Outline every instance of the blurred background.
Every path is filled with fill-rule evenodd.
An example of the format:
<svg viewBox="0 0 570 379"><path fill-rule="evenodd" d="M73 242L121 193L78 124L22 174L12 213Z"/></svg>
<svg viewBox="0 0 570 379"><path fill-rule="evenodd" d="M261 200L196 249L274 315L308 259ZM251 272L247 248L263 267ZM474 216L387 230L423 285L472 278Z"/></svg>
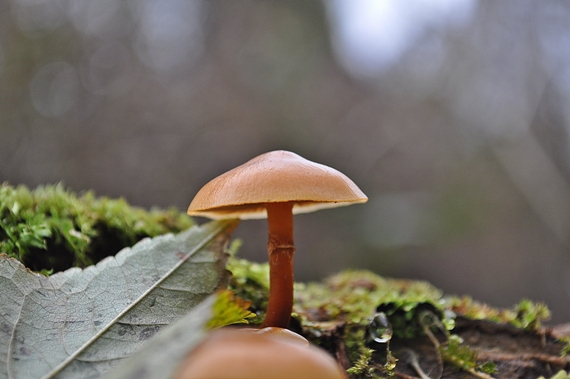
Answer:
<svg viewBox="0 0 570 379"><path fill-rule="evenodd" d="M259 154L274 149L289 149L307 158L336 168L351 177L371 199L366 204L296 216L296 280L317 280L347 267L371 269L380 275L428 280L449 294L467 294L496 306L509 307L523 298L546 302L553 312L552 323L570 321L570 7L567 1L397 0L251 1L149 0L0 0L0 181L33 186L61 181L75 191L94 189L98 195L121 197L138 206L174 206L184 211L196 192L209 180ZM243 222L235 234L245 240L240 255L255 261L266 261L266 223L260 220Z"/></svg>

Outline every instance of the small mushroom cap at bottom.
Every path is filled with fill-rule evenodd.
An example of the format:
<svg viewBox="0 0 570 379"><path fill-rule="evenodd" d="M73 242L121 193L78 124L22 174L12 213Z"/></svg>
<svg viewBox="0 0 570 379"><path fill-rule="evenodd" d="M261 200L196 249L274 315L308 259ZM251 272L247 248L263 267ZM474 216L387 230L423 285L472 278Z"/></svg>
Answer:
<svg viewBox="0 0 570 379"><path fill-rule="evenodd" d="M242 331L225 329L214 332L188 356L178 369L175 379L280 379L302 378L323 379L346 379L345 373L334 359L322 349L312 345L307 346L296 341L281 337L268 334L246 333Z"/></svg>
<svg viewBox="0 0 570 379"><path fill-rule="evenodd" d="M291 342L299 343L305 346L309 346L309 341L304 337L290 330L284 328L276 327L265 327L263 328L236 328L233 330L245 333L249 333L253 334L262 335L285 339Z"/></svg>
<svg viewBox="0 0 570 379"><path fill-rule="evenodd" d="M240 330L246 330L250 331L255 334L270 336L285 339L289 341L299 343L305 346L309 346L309 341L304 337L296 333L284 328L276 327L267 327L259 329L253 329L245 328Z"/></svg>

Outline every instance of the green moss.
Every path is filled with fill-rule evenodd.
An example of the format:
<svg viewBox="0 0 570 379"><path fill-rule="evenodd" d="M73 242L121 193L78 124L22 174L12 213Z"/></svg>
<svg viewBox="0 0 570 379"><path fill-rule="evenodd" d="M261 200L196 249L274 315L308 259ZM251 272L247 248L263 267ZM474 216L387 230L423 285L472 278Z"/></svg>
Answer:
<svg viewBox="0 0 570 379"><path fill-rule="evenodd" d="M169 232L178 232L191 226L192 222L189 217L173 209L147 211L143 209L131 206L123 199L111 199L103 197L96 197L91 191L78 195L64 188L61 184L43 186L30 190L24 186L14 187L4 182L0 187L0 252L19 260L32 270L46 272L57 272L73 266L85 267L117 252L127 246L131 246L142 238L151 237Z"/></svg>
<svg viewBox="0 0 570 379"><path fill-rule="evenodd" d="M472 373L476 376L486 378L495 371L496 367L494 363L490 362L479 364L477 360L478 357L477 352L462 344L463 342L459 336L453 334L448 337L447 342L439 347L439 351L445 361L450 363L457 368Z"/></svg>
<svg viewBox="0 0 570 379"><path fill-rule="evenodd" d="M235 296L232 291L225 290L219 292L213 307L213 316L207 324L207 329L213 329L235 324L245 324L249 323L248 320L255 317L255 315L247 309L251 307L251 302L247 301Z"/></svg>
<svg viewBox="0 0 570 379"><path fill-rule="evenodd" d="M393 376L396 362L389 349L390 336L405 339L427 336L437 343L436 349L440 351L441 358L453 366L481 377L486 377L496 368L491 364L480 364L474 351L462 344L460 338L452 333L455 323L455 315L460 314L473 319L486 319L499 322L510 323L519 328L536 329L550 314L545 305L524 300L510 310L495 309L466 297L445 297L441 291L427 282L384 278L365 270L347 270L318 283L295 283L294 318L298 321L303 333L309 340L326 348L334 348L334 339L343 341L347 356L353 366L348 371L352 378L376 378ZM231 257L227 267L233 274L231 288L241 297L252 301L252 308L258 315L251 323L260 323L267 303L269 280L267 264L257 264ZM380 313L388 319L390 330L375 330L372 321ZM371 343L375 333L387 335L386 344ZM441 331L447 338L440 345L431 331Z"/></svg>
<svg viewBox="0 0 570 379"><path fill-rule="evenodd" d="M562 348L561 356L565 356L569 354L570 354L570 337L563 337L559 340L564 343L563 350Z"/></svg>
<svg viewBox="0 0 570 379"><path fill-rule="evenodd" d="M226 267L232 274L232 278L230 282L229 289L235 293L238 297L251 301L251 310L257 315L249 321L254 324L260 324L263 320L265 316L265 311L267 307L269 291L269 267L267 263L263 264L255 263L242 259L237 259L231 252L236 252L236 246L240 242L236 242L230 249L230 257Z"/></svg>
<svg viewBox="0 0 570 379"><path fill-rule="evenodd" d="M352 376L367 378L377 378L374 367L371 367L372 354L374 353L374 350L366 347L362 345L358 352L359 353L357 359L354 360L354 365L347 370L347 373Z"/></svg>
<svg viewBox="0 0 570 379"><path fill-rule="evenodd" d="M448 297L446 306L455 312L472 319L484 319L496 322L508 323L516 327L531 330L538 330L541 326L543 321L547 320L550 316L550 312L546 305L542 303L535 303L527 299L523 299L511 309L503 309L495 308L483 303L478 302L467 296L461 297Z"/></svg>
<svg viewBox="0 0 570 379"><path fill-rule="evenodd" d="M309 336L315 336L314 342L327 345L321 336L330 334L338 325L342 325L340 338L345 342L348 357L353 365L348 371L354 378L371 378L392 376L395 366L395 360L389 348L389 342L393 335L400 338L411 338L422 334L422 328L419 322L419 315L427 310L435 314L447 328L453 328L453 317L444 308L441 291L426 282L390 279L384 278L365 270L347 270L327 279L322 283L297 284L296 289L295 315ZM382 364L366 365L373 351L370 346L379 346L378 341L383 341ZM377 325L372 321L380 315L389 322L385 325Z"/></svg>
<svg viewBox="0 0 570 379"><path fill-rule="evenodd" d="M561 370L554 375L549 378L550 379L569 379L570 377L570 373L569 373L565 371ZM542 376L537 379L546 379L544 378L546 377Z"/></svg>
<svg viewBox="0 0 570 379"><path fill-rule="evenodd" d="M426 282L389 279L382 278L368 271L360 270L348 270L329 278L322 283L298 284L296 288L296 300L295 311L302 320L309 323L315 321L313 315L318 314L318 321L342 321L350 325L369 325L371 318L378 312L384 312L392 325L394 334L401 337L413 337L420 329L415 321L418 312L424 309L431 309L440 314L441 318L448 322L447 317L444 313L441 291Z"/></svg>

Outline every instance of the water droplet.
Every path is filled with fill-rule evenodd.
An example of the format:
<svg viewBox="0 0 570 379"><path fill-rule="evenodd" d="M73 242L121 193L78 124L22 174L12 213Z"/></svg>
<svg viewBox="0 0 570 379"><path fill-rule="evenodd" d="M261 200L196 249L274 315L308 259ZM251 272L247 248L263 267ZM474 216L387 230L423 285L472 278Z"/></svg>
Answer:
<svg viewBox="0 0 570 379"><path fill-rule="evenodd" d="M381 312L377 312L371 319L368 330L368 340L373 341L377 343L388 343L391 338L393 333L392 328L385 313Z"/></svg>

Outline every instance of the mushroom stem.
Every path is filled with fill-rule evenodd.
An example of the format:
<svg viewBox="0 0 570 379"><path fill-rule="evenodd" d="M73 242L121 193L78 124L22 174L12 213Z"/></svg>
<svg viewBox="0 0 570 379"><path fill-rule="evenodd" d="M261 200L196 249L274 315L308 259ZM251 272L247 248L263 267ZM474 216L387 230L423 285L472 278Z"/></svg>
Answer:
<svg viewBox="0 0 570 379"><path fill-rule="evenodd" d="M266 206L268 218L268 249L270 272L270 289L269 298L266 316L261 327L278 327L285 328L289 325L293 303L293 285L294 281L293 268L293 257L295 250L293 238L293 227L292 202L280 202L276 203L267 203Z"/></svg>

